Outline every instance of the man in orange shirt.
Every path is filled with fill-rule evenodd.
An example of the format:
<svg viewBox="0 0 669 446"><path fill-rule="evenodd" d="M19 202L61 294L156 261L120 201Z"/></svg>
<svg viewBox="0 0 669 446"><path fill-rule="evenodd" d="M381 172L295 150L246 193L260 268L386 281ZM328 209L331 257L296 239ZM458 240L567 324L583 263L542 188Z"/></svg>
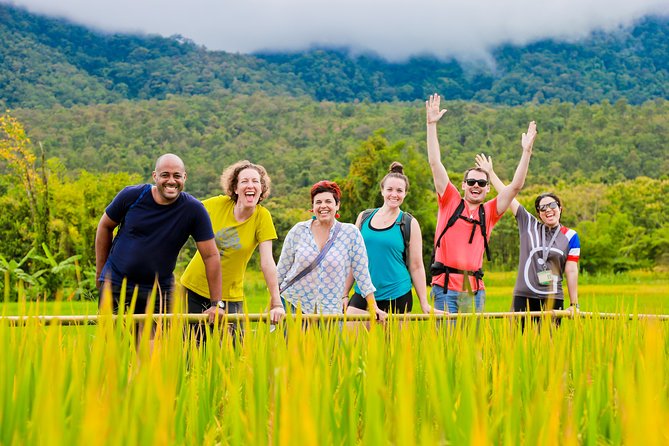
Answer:
<svg viewBox="0 0 669 446"><path fill-rule="evenodd" d="M523 186L525 180L536 134L536 125L534 121L530 122L527 133L523 133L521 143L523 152L512 181L504 188L500 190L497 197L487 202L485 198L490 189L488 173L477 167L469 169L465 172L461 188L464 192L464 198L450 180L447 171L442 162L437 132L437 123L448 110L440 110L440 96L434 93L426 103L428 157L438 198L438 214L432 270L432 291L435 309L451 312L470 311L483 312L485 300L485 291L482 268L483 252L488 252L487 241L494 226L499 220Z"/></svg>

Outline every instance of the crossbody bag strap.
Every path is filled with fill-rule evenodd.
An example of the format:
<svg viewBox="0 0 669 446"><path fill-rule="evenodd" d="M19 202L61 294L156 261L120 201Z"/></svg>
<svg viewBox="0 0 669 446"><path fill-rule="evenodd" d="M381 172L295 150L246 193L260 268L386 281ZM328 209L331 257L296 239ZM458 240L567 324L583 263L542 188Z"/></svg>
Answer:
<svg viewBox="0 0 669 446"><path fill-rule="evenodd" d="M281 294L282 293L296 282L308 274L319 265L329 250L332 246L342 226L340 222L336 222L332 237L329 239L322 249L319 254L313 262L290 280L284 287L279 290Z"/></svg>

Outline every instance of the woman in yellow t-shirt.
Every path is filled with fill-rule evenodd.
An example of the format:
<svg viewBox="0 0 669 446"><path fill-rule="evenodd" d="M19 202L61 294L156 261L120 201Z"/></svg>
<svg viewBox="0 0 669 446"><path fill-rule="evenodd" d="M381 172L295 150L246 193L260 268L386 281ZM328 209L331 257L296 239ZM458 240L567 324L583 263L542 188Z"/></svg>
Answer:
<svg viewBox="0 0 669 446"><path fill-rule="evenodd" d="M280 320L285 314L279 295L276 265L272 253L272 240L277 239L276 231L269 211L259 203L269 195L271 181L264 167L245 160L236 163L226 168L221 176L221 185L226 195L221 195L204 200L203 203L210 216L217 246L221 257L221 267L223 288L221 301L211 301L207 284L205 265L199 253L191 260L180 280L187 292L188 313L200 313L213 306L217 306L221 312L234 313L243 312L244 291L243 286L245 271L249 260L255 248L259 247L261 268L270 294L270 317L273 322Z"/></svg>

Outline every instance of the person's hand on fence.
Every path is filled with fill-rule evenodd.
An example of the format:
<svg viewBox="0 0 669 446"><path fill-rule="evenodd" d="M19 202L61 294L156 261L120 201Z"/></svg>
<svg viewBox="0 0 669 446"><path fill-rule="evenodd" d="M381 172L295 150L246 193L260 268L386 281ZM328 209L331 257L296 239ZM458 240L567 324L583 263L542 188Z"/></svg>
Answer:
<svg viewBox="0 0 669 446"><path fill-rule="evenodd" d="M433 307L428 304L424 304L426 305L421 305L421 308L424 314L430 314L434 311L434 314L444 314L449 312L437 309Z"/></svg>
<svg viewBox="0 0 669 446"><path fill-rule="evenodd" d="M387 313L377 307L375 310L376 316L376 320L380 322L385 322L388 316Z"/></svg>
<svg viewBox="0 0 669 446"><path fill-rule="evenodd" d="M286 313L284 308L283 305L274 305L270 310L269 314L270 318L270 322L273 324L277 324L279 322L285 317Z"/></svg>
<svg viewBox="0 0 669 446"><path fill-rule="evenodd" d="M220 320L225 314L225 310L222 309L217 306L214 305L203 312L204 314L208 314L209 316L209 322L211 323L215 322L217 315Z"/></svg>

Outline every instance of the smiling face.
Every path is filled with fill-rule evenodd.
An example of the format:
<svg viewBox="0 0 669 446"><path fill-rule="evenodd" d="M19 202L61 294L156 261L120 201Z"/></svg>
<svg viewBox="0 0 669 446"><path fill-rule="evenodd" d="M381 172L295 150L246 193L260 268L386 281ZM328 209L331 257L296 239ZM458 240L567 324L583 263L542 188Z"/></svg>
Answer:
<svg viewBox="0 0 669 446"><path fill-rule="evenodd" d="M555 227L559 224L561 215L561 208L555 198L547 196L540 200L538 208L538 212L540 218L544 224L551 228ZM550 207L554 205L554 208Z"/></svg>
<svg viewBox="0 0 669 446"><path fill-rule="evenodd" d="M339 209L339 203L337 203L332 192L322 192L314 195L312 206L313 212L318 222L324 224L329 224L333 223L335 219L335 215Z"/></svg>
<svg viewBox="0 0 669 446"><path fill-rule="evenodd" d="M486 196L490 189L486 173L475 170L470 170L467 174L462 184L462 188L464 192L464 200L469 203L474 204L479 204L484 202ZM467 183L473 180L477 181L471 186ZM479 184L483 182L484 186Z"/></svg>
<svg viewBox="0 0 669 446"><path fill-rule="evenodd" d="M184 165L182 160L175 155L164 155L159 158L152 176L156 185L157 197L154 197L159 204L170 204L176 201L184 187L186 179L186 174Z"/></svg>
<svg viewBox="0 0 669 446"><path fill-rule="evenodd" d="M237 195L237 203L244 207L252 208L257 205L261 196L262 189L260 173L256 169L248 168L239 172L237 179L237 185L235 191Z"/></svg>
<svg viewBox="0 0 669 446"><path fill-rule="evenodd" d="M399 178L395 178L391 177L386 179L381 190L381 194L384 199L384 204L388 207L393 209L398 208L401 206L406 196L406 182Z"/></svg>

